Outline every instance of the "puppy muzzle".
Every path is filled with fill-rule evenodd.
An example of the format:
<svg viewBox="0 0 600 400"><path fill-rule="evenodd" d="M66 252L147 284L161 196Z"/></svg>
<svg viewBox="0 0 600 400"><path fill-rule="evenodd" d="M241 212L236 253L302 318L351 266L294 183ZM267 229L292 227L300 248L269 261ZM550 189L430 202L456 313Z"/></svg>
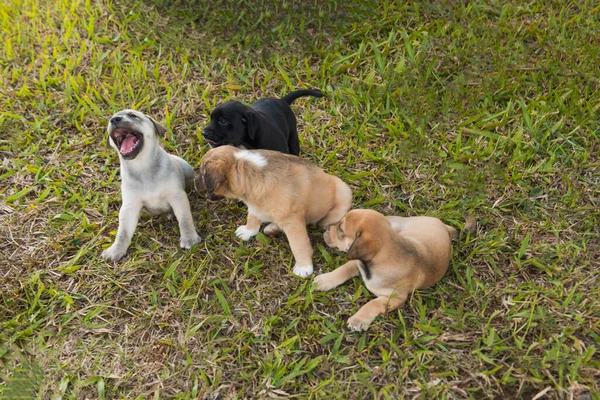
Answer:
<svg viewBox="0 0 600 400"><path fill-rule="evenodd" d="M216 138L212 133L214 132L205 129L202 134L203 140L212 147L210 148L215 148L225 144L222 139Z"/></svg>
<svg viewBox="0 0 600 400"><path fill-rule="evenodd" d="M210 201L215 202L221 200L225 198L224 196L217 195L213 193L207 193L207 199Z"/></svg>
<svg viewBox="0 0 600 400"><path fill-rule="evenodd" d="M143 147L144 143L144 137L142 133L129 127L123 127L123 124L118 124L111 130L109 135L116 147L122 157L127 160L132 160L139 154Z"/></svg>

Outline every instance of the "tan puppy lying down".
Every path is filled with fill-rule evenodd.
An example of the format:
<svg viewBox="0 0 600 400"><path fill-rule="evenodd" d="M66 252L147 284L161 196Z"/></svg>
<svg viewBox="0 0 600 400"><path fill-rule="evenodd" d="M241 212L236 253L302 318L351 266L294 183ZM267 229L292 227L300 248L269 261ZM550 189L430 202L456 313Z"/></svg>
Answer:
<svg viewBox="0 0 600 400"><path fill-rule="evenodd" d="M378 297L365 305L348 320L348 326L353 330L365 330L378 315L394 310L403 305L410 293L417 289L432 286L442 278L447 270L450 258L451 240L456 234L456 230L436 218L422 216L414 217L386 217L376 211L357 209L346 214L339 223L329 226L324 236L325 242L330 246L347 252L347 257L350 261L331 272L319 275L314 280L317 290L326 291L334 288L360 273L368 289Z"/></svg>
<svg viewBox="0 0 600 400"><path fill-rule="evenodd" d="M264 230L265 234L273 234L283 230L287 237L296 262L292 272L301 277L306 277L313 273L312 255L313 251L306 228L308 223L315 223L324 228L328 225L339 221L351 207L351 190L344 182L335 176L329 175L312 163L296 156L268 150L244 150L229 146L221 146L208 151L203 158L196 184L197 191L208 191L208 200L218 200L225 197L240 199L248 206L247 224L239 227L235 234L243 240L248 240L257 234L263 222L271 222Z"/></svg>

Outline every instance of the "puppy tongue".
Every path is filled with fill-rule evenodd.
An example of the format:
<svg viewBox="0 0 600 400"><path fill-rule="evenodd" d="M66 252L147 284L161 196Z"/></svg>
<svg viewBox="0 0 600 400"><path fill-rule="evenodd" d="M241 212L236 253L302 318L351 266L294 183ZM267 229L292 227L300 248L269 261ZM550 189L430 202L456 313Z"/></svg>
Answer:
<svg viewBox="0 0 600 400"><path fill-rule="evenodd" d="M123 154L127 154L131 152L135 147L138 141L137 137L133 135L129 135L122 141L120 152Z"/></svg>

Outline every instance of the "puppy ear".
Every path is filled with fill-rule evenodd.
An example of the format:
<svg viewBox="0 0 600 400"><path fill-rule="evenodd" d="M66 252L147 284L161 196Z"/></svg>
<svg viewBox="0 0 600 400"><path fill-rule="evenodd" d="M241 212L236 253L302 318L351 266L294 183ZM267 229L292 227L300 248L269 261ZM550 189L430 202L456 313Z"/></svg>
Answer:
<svg viewBox="0 0 600 400"><path fill-rule="evenodd" d="M258 131L258 121L255 114L254 110L250 109L244 114L242 118L242 122L245 123L247 131L248 136L252 139L254 139L257 131Z"/></svg>
<svg viewBox="0 0 600 400"><path fill-rule="evenodd" d="M152 122L155 128L155 131L158 137L164 137L166 132L166 128L151 117L147 116Z"/></svg>
<svg viewBox="0 0 600 400"><path fill-rule="evenodd" d="M107 127L106 134L106 147L109 148L111 147L110 140L111 140L110 131Z"/></svg>
<svg viewBox="0 0 600 400"><path fill-rule="evenodd" d="M195 177L194 182L194 186L196 191L198 192L202 192L206 190L206 184L205 186L203 175L199 175Z"/></svg>
<svg viewBox="0 0 600 400"><path fill-rule="evenodd" d="M360 260L367 261L371 259L377 250L377 246L380 241L372 236L370 233L366 232L362 229L356 231L355 239L349 249L347 253L347 259L352 260Z"/></svg>
<svg viewBox="0 0 600 400"><path fill-rule="evenodd" d="M209 195L214 193L217 188L220 184L224 182L225 178L223 173L220 168L212 168L209 170L208 168L205 172L201 177L203 181L203 186Z"/></svg>

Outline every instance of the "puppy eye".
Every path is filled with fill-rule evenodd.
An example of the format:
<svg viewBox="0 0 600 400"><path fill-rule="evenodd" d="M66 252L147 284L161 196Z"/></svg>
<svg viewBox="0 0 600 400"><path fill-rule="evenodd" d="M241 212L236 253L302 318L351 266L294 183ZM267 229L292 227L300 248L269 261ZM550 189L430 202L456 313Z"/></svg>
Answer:
<svg viewBox="0 0 600 400"><path fill-rule="evenodd" d="M228 125L229 123L229 122L226 118L222 117L221 116L218 120L218 123L221 125Z"/></svg>
<svg viewBox="0 0 600 400"><path fill-rule="evenodd" d="M133 119L137 119L138 117L138 116L132 113L128 113L127 115L129 115L127 116Z"/></svg>

